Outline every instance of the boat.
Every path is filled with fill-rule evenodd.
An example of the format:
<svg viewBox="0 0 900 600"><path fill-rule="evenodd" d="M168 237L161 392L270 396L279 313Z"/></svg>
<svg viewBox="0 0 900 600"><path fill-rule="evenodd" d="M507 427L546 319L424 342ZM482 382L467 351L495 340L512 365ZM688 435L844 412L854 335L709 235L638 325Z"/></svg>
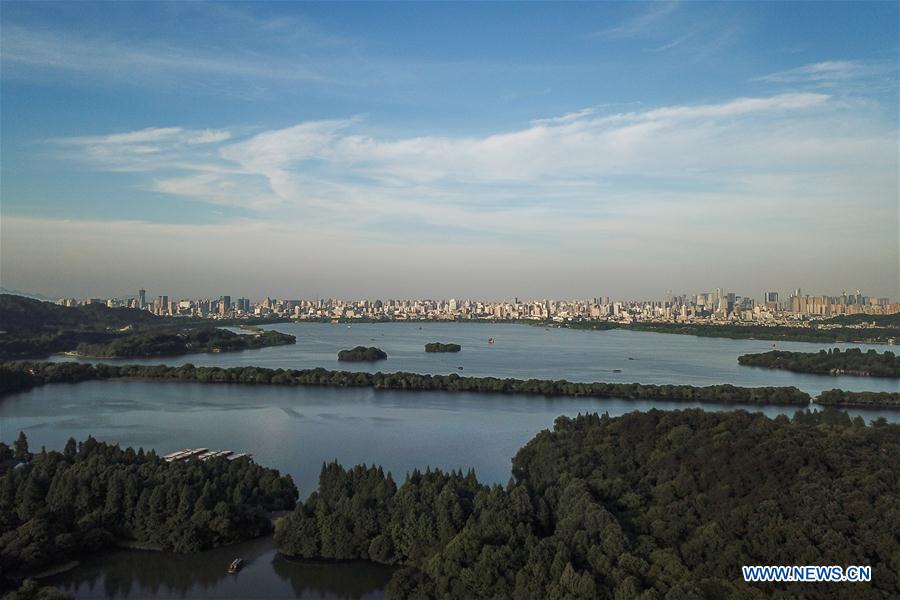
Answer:
<svg viewBox="0 0 900 600"><path fill-rule="evenodd" d="M620 369L613 369L612 372L617 373L619 373L623 371Z"/></svg>
<svg viewBox="0 0 900 600"><path fill-rule="evenodd" d="M487 340L488 344L492 344L494 343L494 339L493 337L489 337Z"/></svg>
<svg viewBox="0 0 900 600"><path fill-rule="evenodd" d="M243 567L244 561L242 558L235 558L229 566L228 569L228 573L232 574L236 573Z"/></svg>

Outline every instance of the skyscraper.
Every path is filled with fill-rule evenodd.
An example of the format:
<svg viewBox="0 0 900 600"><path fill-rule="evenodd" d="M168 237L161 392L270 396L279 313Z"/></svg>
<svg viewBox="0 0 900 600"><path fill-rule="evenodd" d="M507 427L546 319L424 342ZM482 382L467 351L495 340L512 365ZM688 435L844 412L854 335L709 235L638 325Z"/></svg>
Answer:
<svg viewBox="0 0 900 600"><path fill-rule="evenodd" d="M139 291L138 298L139 308L142 309L145 307L146 303L146 290L144 289L140 289Z"/></svg>

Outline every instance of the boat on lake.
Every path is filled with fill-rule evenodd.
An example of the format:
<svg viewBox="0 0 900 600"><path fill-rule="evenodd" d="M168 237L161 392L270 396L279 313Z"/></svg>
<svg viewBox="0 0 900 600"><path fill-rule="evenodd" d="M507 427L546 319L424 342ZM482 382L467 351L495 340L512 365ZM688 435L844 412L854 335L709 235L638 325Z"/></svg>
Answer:
<svg viewBox="0 0 900 600"><path fill-rule="evenodd" d="M238 572L242 567L245 561L241 558L235 558L229 566L228 569L228 573L233 574Z"/></svg>

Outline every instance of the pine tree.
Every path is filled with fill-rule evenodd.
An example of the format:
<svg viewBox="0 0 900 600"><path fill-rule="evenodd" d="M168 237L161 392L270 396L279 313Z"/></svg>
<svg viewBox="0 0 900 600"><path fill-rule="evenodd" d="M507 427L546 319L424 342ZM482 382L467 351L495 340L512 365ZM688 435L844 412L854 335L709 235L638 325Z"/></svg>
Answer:
<svg viewBox="0 0 900 600"><path fill-rule="evenodd" d="M14 459L21 461L26 461L30 459L27 437L22 430L17 439L14 443Z"/></svg>

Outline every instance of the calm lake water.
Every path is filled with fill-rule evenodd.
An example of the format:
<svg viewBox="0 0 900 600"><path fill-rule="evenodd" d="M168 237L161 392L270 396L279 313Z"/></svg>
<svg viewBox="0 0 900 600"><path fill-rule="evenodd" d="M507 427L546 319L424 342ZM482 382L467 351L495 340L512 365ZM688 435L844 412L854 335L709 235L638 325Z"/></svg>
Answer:
<svg viewBox="0 0 900 600"><path fill-rule="evenodd" d="M582 331L511 324L463 323L420 323L352 324L287 323L271 326L275 330L295 335L297 344L222 354L198 354L162 359L104 361L129 363L210 366L252 366L299 369L319 367L359 371L405 371L421 373L458 373L463 375L640 383L705 385L727 383L744 386L795 386L812 394L834 388L861 391L896 391L899 385L896 379L809 375L737 365L737 357L743 354L769 351L773 342L762 340L737 340L619 330L603 331ZM384 350L390 358L374 363L343 363L336 360L337 351L358 345L376 346ZM795 342L777 342L777 349L810 352L831 347L896 350L894 346L855 344L826 344ZM424 344L432 341L451 342L462 345L462 352L449 354L424 353ZM53 360L74 360L59 355ZM494 344L486 343L489 336L494 338Z"/></svg>
<svg viewBox="0 0 900 600"><path fill-rule="evenodd" d="M377 463L393 473L399 484L413 468L474 469L482 482L505 483L510 476L511 458L535 433L551 427L556 416L605 411L614 416L637 410L701 407L711 410L747 409L773 415L794 413L795 407L730 407L684 403L421 392L122 381L48 385L0 399L0 439L9 443L24 429L33 448L61 448L70 436L80 440L91 434L102 440L168 452L188 447L205 447L253 453L257 462L293 475L303 498L315 489L322 461L337 460L344 464ZM447 373L464 366L463 374L652 383L794 385L812 393L835 387L862 390L896 390L897 381L805 375L738 366L736 359L739 354L769 350L772 342L731 340L622 331L588 332L509 325L451 324L373 324L346 325L284 324L274 328L297 336L298 344L237 353L193 355L165 361L171 364L305 368L309 367ZM81 598L181 597L186 598L380 598L391 571L375 565L298 562L278 556L269 538L190 556L128 551L88 557L77 569L51 579ZM357 345L377 345L391 358L373 365L336 362L336 351ZM464 347L459 354L426 354L422 346L429 341L457 342ZM869 420L881 417L900 422L900 411L851 410ZM224 569L234 556L243 556L249 565L236 576L228 576ZM811 351L828 345L779 342L778 348Z"/></svg>
<svg viewBox="0 0 900 600"><path fill-rule="evenodd" d="M120 551L89 556L73 571L46 580L46 584L55 584L83 599L124 598L238 598L261 599L265 598L342 599L370 600L384 597L383 590L392 573L390 567L364 562L325 562L295 561L278 554L271 536L189 556L147 551ZM236 574L228 574L225 569L237 555L245 559L245 566Z"/></svg>

